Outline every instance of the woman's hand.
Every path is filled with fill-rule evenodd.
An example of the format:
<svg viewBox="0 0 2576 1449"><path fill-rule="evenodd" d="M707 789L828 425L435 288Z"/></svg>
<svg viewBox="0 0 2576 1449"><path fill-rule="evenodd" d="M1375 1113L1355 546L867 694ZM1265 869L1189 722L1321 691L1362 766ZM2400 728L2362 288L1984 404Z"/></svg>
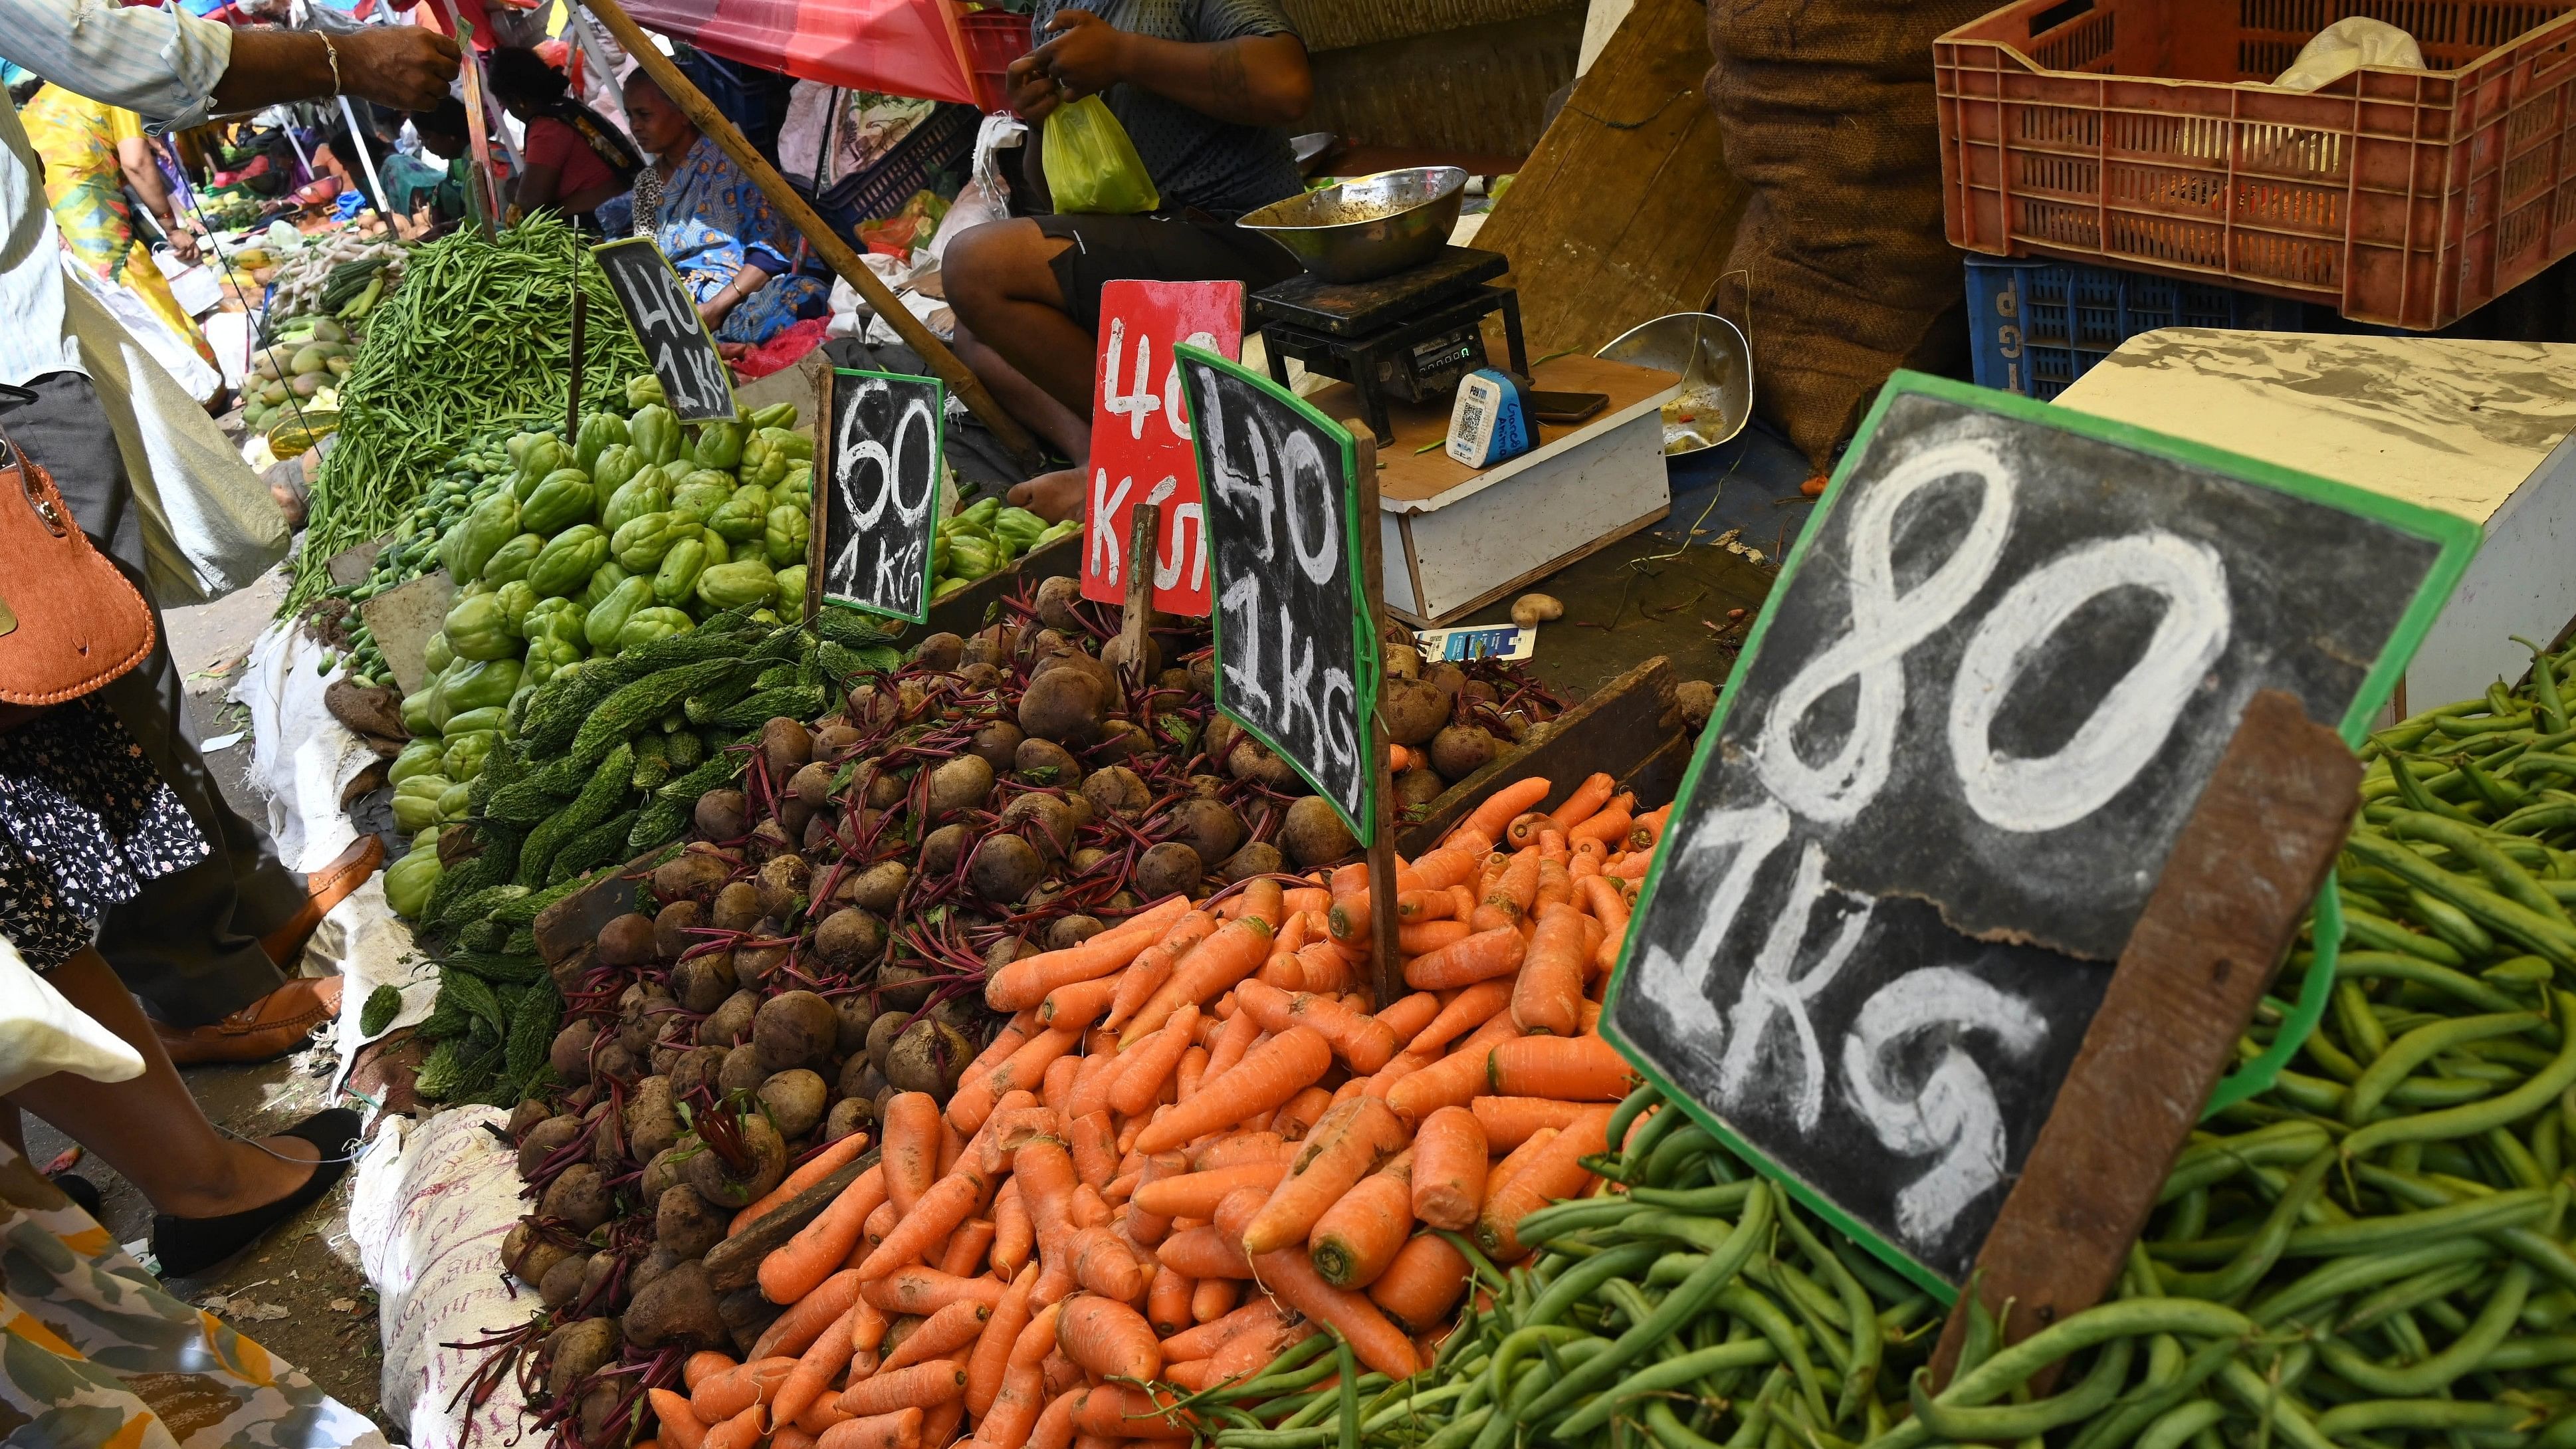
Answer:
<svg viewBox="0 0 2576 1449"><path fill-rule="evenodd" d="M198 240L194 234L174 222L165 228L169 248L174 256L183 263L193 264L199 259L200 251Z"/></svg>
<svg viewBox="0 0 2576 1449"><path fill-rule="evenodd" d="M770 280L769 274L758 266L745 264L724 287L699 304L697 310L703 322L711 330L721 325L724 318L745 298L755 293Z"/></svg>

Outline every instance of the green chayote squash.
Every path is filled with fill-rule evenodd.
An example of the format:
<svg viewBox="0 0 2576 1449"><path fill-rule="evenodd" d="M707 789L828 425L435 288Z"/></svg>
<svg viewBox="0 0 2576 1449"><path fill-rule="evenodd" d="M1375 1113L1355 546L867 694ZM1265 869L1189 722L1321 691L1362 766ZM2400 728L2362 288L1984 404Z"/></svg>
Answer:
<svg viewBox="0 0 2576 1449"><path fill-rule="evenodd" d="M662 404L667 401L664 387L656 376L646 372L630 378L625 385L624 392L626 403L630 410L637 410Z"/></svg>
<svg viewBox="0 0 2576 1449"><path fill-rule="evenodd" d="M585 624L585 637L594 654L608 654L617 651L623 626L632 614L652 603L652 576L639 575L624 579L597 605L589 609Z"/></svg>
<svg viewBox="0 0 2576 1449"><path fill-rule="evenodd" d="M482 769L498 736L494 730L481 730L449 734L442 762L442 772L452 780L462 783L473 779ZM497 721L499 713L496 709L493 718Z"/></svg>
<svg viewBox="0 0 2576 1449"><path fill-rule="evenodd" d="M779 428L791 428L797 419L798 407L794 402L780 402L752 411L746 421L752 429Z"/></svg>
<svg viewBox="0 0 2576 1449"><path fill-rule="evenodd" d="M449 719L441 722L442 730L457 715L488 706L504 706L521 681L522 665L519 658L502 658L483 661L459 661L443 678L443 696Z"/></svg>
<svg viewBox="0 0 2576 1449"><path fill-rule="evenodd" d="M432 673L444 670L456 657L443 632L432 633L424 648L424 663L427 670Z"/></svg>
<svg viewBox="0 0 2576 1449"><path fill-rule="evenodd" d="M450 738L467 733L499 730L502 725L504 711L489 705L451 715L444 734Z"/></svg>
<svg viewBox="0 0 2576 1449"><path fill-rule="evenodd" d="M604 450L613 445L629 444L629 428L626 418L614 414L596 413L582 419L575 449L575 466L588 472Z"/></svg>
<svg viewBox="0 0 2576 1449"><path fill-rule="evenodd" d="M547 543L529 568L527 582L540 596L568 597L582 589L595 571L608 560L609 538L593 525L582 522L564 530Z"/></svg>
<svg viewBox="0 0 2576 1449"><path fill-rule="evenodd" d="M525 579L508 582L496 589L491 597L501 615L505 631L514 638L525 638L525 619L538 600L538 595Z"/></svg>
<svg viewBox="0 0 2576 1449"><path fill-rule="evenodd" d="M698 537L701 531L697 523L678 513L665 511L643 515L630 521L616 532L611 541L611 552L616 561L631 572L641 573L657 568L672 546L686 539Z"/></svg>
<svg viewBox="0 0 2576 1449"><path fill-rule="evenodd" d="M612 496L616 490L648 466L638 451L629 443L619 442L604 449L587 467L591 483L603 499Z"/></svg>
<svg viewBox="0 0 2576 1449"><path fill-rule="evenodd" d="M799 462L790 466L779 480L770 486L773 504L789 503L811 513L813 466L811 462Z"/></svg>
<svg viewBox="0 0 2576 1449"><path fill-rule="evenodd" d="M653 591L655 603L667 606L685 606L693 596L700 575L707 566L707 548L702 540L690 539L675 544L664 558L654 578Z"/></svg>
<svg viewBox="0 0 2576 1449"><path fill-rule="evenodd" d="M553 473L573 465L575 454L560 439L549 437L528 447L521 456L511 485L514 495L524 504L542 481Z"/></svg>
<svg viewBox="0 0 2576 1449"><path fill-rule="evenodd" d="M437 807L442 821L451 821L462 817L470 807L471 795L471 781L458 781L438 798Z"/></svg>
<svg viewBox="0 0 2576 1449"><path fill-rule="evenodd" d="M734 495L736 485L730 476L710 470L693 470L671 489L669 511L687 515L695 521L703 522Z"/></svg>
<svg viewBox="0 0 2576 1449"><path fill-rule="evenodd" d="M785 623L799 622L804 618L808 589L808 567L800 562L777 571L774 578L778 593L774 606Z"/></svg>
<svg viewBox="0 0 2576 1449"><path fill-rule="evenodd" d="M398 785L417 775L437 773L441 766L444 750L443 740L435 736L410 740L388 769L388 782Z"/></svg>
<svg viewBox="0 0 2576 1449"><path fill-rule="evenodd" d="M595 509L598 495L588 476L579 469L567 468L554 471L541 480L522 503L521 526L526 530L550 537L573 524L588 521Z"/></svg>
<svg viewBox="0 0 2576 1449"><path fill-rule="evenodd" d="M705 519L705 527L733 544L751 543L761 538L770 504L767 490L754 485L745 484Z"/></svg>
<svg viewBox="0 0 2576 1449"><path fill-rule="evenodd" d="M459 661L490 661L518 653L520 645L497 593L461 598L452 605L443 622L443 631Z"/></svg>
<svg viewBox="0 0 2576 1449"><path fill-rule="evenodd" d="M802 562L807 555L810 529L807 514L801 509L788 504L771 507L766 516L762 547L770 563L775 567L784 568Z"/></svg>
<svg viewBox="0 0 2576 1449"><path fill-rule="evenodd" d="M638 610L625 620L618 633L618 647L621 652L675 634L692 630L695 624L687 614L677 608L656 606Z"/></svg>
<svg viewBox="0 0 2576 1449"><path fill-rule="evenodd" d="M744 432L739 422L719 421L701 425L692 448L691 456L699 467L729 471L738 466L742 456Z"/></svg>
<svg viewBox="0 0 2576 1449"><path fill-rule="evenodd" d="M586 612L596 608L616 587L630 576L630 571L612 561L604 563L594 571L577 601Z"/></svg>
<svg viewBox="0 0 2576 1449"><path fill-rule="evenodd" d="M698 577L696 588L699 600L718 610L744 606L765 606L776 598L778 587L776 577L766 561L755 558L708 567Z"/></svg>
<svg viewBox="0 0 2576 1449"><path fill-rule="evenodd" d="M441 561L454 581L462 586L479 578L492 555L519 532L519 506L516 498L504 489L488 497L442 538L439 546Z"/></svg>
<svg viewBox="0 0 2576 1449"><path fill-rule="evenodd" d="M639 471L610 495L601 512L600 526L612 534L632 520L647 513L666 511L670 505L671 488L660 469L646 469Z"/></svg>
<svg viewBox="0 0 2576 1449"><path fill-rule="evenodd" d="M383 885L389 906L403 917L416 919L426 907L430 894L443 870L435 842L414 849L386 869Z"/></svg>
<svg viewBox="0 0 2576 1449"><path fill-rule="evenodd" d="M485 565L480 581L496 587L515 579L524 578L546 541L544 537L532 531L515 535L495 551Z"/></svg>
<svg viewBox="0 0 2576 1449"><path fill-rule="evenodd" d="M670 462L679 456L681 439L680 426L674 414L657 399L638 408L628 420L629 440L646 462L657 465Z"/></svg>
<svg viewBox="0 0 2576 1449"><path fill-rule="evenodd" d="M441 676L433 674L430 683L403 698L399 707L400 718L406 732L417 739L435 737L437 732L431 716L430 707L433 702L435 685Z"/></svg>
<svg viewBox="0 0 2576 1449"><path fill-rule="evenodd" d="M555 596L539 599L523 619L521 625L522 636L532 643L542 638L570 638L577 641L583 638L584 610L582 605L571 598Z"/></svg>

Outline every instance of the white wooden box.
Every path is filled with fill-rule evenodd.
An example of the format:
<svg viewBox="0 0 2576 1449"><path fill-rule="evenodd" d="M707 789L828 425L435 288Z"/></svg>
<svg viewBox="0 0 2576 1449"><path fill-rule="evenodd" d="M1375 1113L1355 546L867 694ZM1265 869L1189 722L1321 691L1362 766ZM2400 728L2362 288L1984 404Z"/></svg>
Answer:
<svg viewBox="0 0 2576 1449"><path fill-rule="evenodd" d="M1665 516L1670 507L1660 407L1678 392L1678 376L1669 372L1569 355L1539 365L1534 381L1541 391L1607 393L1606 409L1576 426L1541 426L1539 449L1480 473L1427 446L1446 437L1448 409L1395 405L1390 409L1395 442L1378 450L1386 604L1395 614L1420 626L1435 626L1463 616ZM1337 383L1310 395L1307 401L1338 420L1360 416L1356 392Z"/></svg>
<svg viewBox="0 0 2576 1449"><path fill-rule="evenodd" d="M2530 663L2514 634L2550 645L2576 621L2576 438L2576 346L2411 338L2168 329L2133 337L2057 397L2057 404L2212 445L2468 517L2486 532L2481 548L2403 676L2391 703L2389 719L2477 695L2493 680L2518 680Z"/></svg>

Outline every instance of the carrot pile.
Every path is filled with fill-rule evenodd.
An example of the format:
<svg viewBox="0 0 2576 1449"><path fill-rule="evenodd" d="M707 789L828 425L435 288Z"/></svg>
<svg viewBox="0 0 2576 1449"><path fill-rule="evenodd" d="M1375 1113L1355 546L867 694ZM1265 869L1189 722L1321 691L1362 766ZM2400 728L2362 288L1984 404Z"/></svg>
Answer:
<svg viewBox="0 0 2576 1449"><path fill-rule="evenodd" d="M1503 786L1431 852L1399 866L1393 902L1372 901L1364 865L1299 880L1261 877L1208 904L1168 898L1078 945L1020 959L988 977L986 1003L1013 1016L943 1104L920 1092L895 1096L884 1113L881 1158L759 1268L759 1288L784 1309L741 1362L711 1351L688 1361L681 1390L653 1389L661 1449L945 1449L970 1433L978 1449L1106 1449L1112 1441L1192 1438L1176 1397L1249 1374L1328 1327L1367 1369L1400 1380L1425 1364L1469 1285L1470 1260L1437 1229L1468 1235L1498 1263L1521 1259L1518 1223L1552 1200L1582 1195L1633 1072L1596 1030L1601 996L1665 820L1594 775L1549 813L1544 778ZM1366 995L1373 911L1396 912L1408 995L1380 1006Z"/></svg>

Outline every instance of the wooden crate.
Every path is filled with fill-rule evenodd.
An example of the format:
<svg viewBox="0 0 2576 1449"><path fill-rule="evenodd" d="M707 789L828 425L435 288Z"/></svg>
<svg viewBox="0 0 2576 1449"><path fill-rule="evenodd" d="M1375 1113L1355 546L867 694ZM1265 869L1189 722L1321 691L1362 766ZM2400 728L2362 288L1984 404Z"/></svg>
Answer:
<svg viewBox="0 0 2576 1449"><path fill-rule="evenodd" d="M1634 791L1641 809L1665 804L1677 794L1695 742L1683 724L1674 697L1677 681L1667 658L1658 655L1639 664L1557 719L1541 741L1496 759L1436 798L1422 821L1400 827L1396 848L1410 859L1436 847L1444 836L1501 787L1535 775L1549 778L1553 789L1537 809L1561 805L1581 781L1597 771L1612 775L1619 791Z"/></svg>

